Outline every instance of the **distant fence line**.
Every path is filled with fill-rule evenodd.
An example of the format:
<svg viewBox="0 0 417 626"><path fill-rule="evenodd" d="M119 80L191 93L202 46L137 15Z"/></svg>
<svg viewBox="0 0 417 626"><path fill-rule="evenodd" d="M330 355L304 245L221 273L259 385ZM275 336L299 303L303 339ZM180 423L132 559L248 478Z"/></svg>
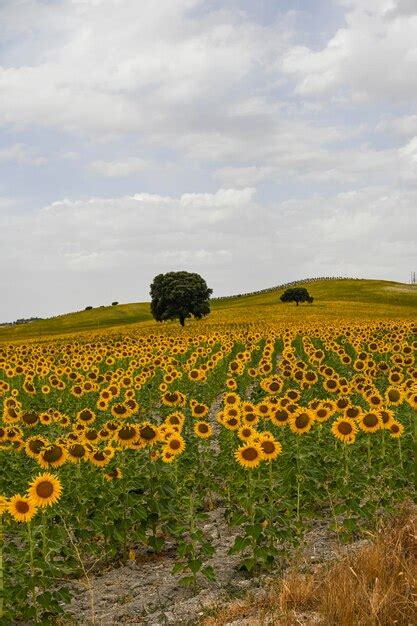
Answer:
<svg viewBox="0 0 417 626"><path fill-rule="evenodd" d="M229 296L220 296L211 298L212 301L217 300L225 300L267 293L275 291L280 289L287 288L306 283L312 283L320 281L341 280L360 280L359 278L339 277L316 277L298 280L285 283L272 287L261 290L241 294L237 294Z"/></svg>

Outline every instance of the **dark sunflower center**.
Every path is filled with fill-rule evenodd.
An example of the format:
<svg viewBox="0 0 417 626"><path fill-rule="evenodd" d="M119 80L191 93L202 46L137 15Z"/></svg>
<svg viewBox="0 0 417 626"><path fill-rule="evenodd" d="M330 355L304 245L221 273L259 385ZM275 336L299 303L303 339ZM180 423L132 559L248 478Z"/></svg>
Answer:
<svg viewBox="0 0 417 626"><path fill-rule="evenodd" d="M275 418L278 420L276 421L284 422L288 419L288 415L287 411L284 410L283 410L276 411L275 416Z"/></svg>
<svg viewBox="0 0 417 626"><path fill-rule="evenodd" d="M389 400L393 402L397 402L400 398L400 394L398 390L390 390L388 394Z"/></svg>
<svg viewBox="0 0 417 626"><path fill-rule="evenodd" d="M179 440L175 439L174 438L171 442L170 440L170 448L173 450L178 450L181 446L181 444Z"/></svg>
<svg viewBox="0 0 417 626"><path fill-rule="evenodd" d="M73 444L69 449L71 455L76 458L81 458L85 456L85 447L80 444Z"/></svg>
<svg viewBox="0 0 417 626"><path fill-rule="evenodd" d="M53 485L50 481L42 481L37 485L36 490L37 495L42 498L48 498L52 495L54 490Z"/></svg>
<svg viewBox="0 0 417 626"><path fill-rule="evenodd" d="M133 438L136 436L136 432L134 428L132 427L124 427L119 431L119 435L120 439L124 440L128 440Z"/></svg>
<svg viewBox="0 0 417 626"><path fill-rule="evenodd" d="M205 424L199 424L199 428L198 426L199 432L204 434L208 432L208 426Z"/></svg>
<svg viewBox="0 0 417 626"><path fill-rule="evenodd" d="M156 432L153 428L149 426L144 427L140 429L140 434L143 439L147 440L151 440L156 436Z"/></svg>
<svg viewBox="0 0 417 626"><path fill-rule="evenodd" d="M304 428L309 424L310 420L309 416L307 414L303 413L296 417L295 422L296 427L300 429Z"/></svg>
<svg viewBox="0 0 417 626"><path fill-rule="evenodd" d="M368 427L373 427L377 425L378 423L378 419L376 415L372 413L368 413L364 418L363 423Z"/></svg>
<svg viewBox="0 0 417 626"><path fill-rule="evenodd" d="M30 507L29 507L28 503L20 500L18 501L17 501L15 506L17 511L21 514L25 514L28 513Z"/></svg>
<svg viewBox="0 0 417 626"><path fill-rule="evenodd" d="M261 445L263 450L265 454L272 454L275 450L275 446L273 442L271 441L263 441Z"/></svg>
<svg viewBox="0 0 417 626"><path fill-rule="evenodd" d="M347 422L342 422L338 424L338 428L339 432L343 435L350 435L353 429L351 424Z"/></svg>
<svg viewBox="0 0 417 626"><path fill-rule="evenodd" d="M251 447L244 449L242 452L242 457L247 461L253 461L258 458L259 454L257 450L252 447Z"/></svg>
<svg viewBox="0 0 417 626"><path fill-rule="evenodd" d="M37 439L29 442L29 448L31 451L32 452L38 455L44 445L44 443L42 440L38 439Z"/></svg>
<svg viewBox="0 0 417 626"><path fill-rule="evenodd" d="M61 447L56 445L54 445L44 453L43 457L46 462L51 463L55 462L61 459L63 455L63 451Z"/></svg>

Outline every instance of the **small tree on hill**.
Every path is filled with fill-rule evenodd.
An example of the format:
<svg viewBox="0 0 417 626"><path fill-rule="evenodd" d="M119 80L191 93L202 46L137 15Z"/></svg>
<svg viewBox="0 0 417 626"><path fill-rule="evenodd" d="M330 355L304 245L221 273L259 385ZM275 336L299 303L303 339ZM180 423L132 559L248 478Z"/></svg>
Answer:
<svg viewBox="0 0 417 626"><path fill-rule="evenodd" d="M297 307L300 302L307 302L312 303L315 298L311 297L306 288L292 288L288 289L284 292L280 298L282 302L296 302Z"/></svg>
<svg viewBox="0 0 417 626"><path fill-rule="evenodd" d="M151 303L151 311L153 316L156 321L179 319L181 326L184 326L186 318L193 316L198 319L210 313L209 299L213 289L208 288L206 282L199 274L180 271L157 275L154 279L150 287Z"/></svg>

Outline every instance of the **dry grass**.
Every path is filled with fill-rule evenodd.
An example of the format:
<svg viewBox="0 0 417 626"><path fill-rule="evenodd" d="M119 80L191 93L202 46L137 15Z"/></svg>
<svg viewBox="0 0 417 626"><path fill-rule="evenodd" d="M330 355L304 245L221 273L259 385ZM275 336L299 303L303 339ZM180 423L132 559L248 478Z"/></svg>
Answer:
<svg viewBox="0 0 417 626"><path fill-rule="evenodd" d="M348 551L348 555L328 566L323 566L313 573L303 574L294 570L282 580L275 583L261 594L233 603L219 612L215 618L205 619L203 626L221 626L242 620L250 626L273 625L282 626L320 624L328 626L393 626L412 626L417 623L417 507L412 504L406 504L396 518L384 524L373 537L369 545L359 550Z"/></svg>

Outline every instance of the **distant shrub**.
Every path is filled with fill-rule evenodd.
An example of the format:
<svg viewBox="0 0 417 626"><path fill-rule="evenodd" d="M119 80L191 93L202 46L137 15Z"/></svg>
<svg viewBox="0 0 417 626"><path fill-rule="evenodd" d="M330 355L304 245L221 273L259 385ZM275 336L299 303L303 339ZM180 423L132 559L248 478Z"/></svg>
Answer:
<svg viewBox="0 0 417 626"><path fill-rule="evenodd" d="M112 306L115 306L119 304L116 300L115 302L112 302Z"/></svg>
<svg viewBox="0 0 417 626"><path fill-rule="evenodd" d="M86 312L87 310L91 310L94 308L92 306L89 306L85 307Z"/></svg>

